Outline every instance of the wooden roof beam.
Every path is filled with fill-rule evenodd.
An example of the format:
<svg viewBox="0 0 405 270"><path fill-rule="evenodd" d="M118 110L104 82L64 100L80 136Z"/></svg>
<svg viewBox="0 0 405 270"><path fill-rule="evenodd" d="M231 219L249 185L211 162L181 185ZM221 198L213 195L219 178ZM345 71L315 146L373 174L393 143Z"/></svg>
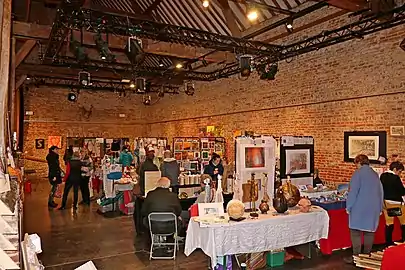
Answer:
<svg viewBox="0 0 405 270"><path fill-rule="evenodd" d="M158 6L162 1L163 0L156 0L142 13L145 15L150 15Z"/></svg>
<svg viewBox="0 0 405 270"><path fill-rule="evenodd" d="M227 25L229 29L234 37L241 37L241 32L236 22L236 18L235 15L230 7L228 0L219 0L226 22Z"/></svg>
<svg viewBox="0 0 405 270"><path fill-rule="evenodd" d="M276 13L278 13L286 15L291 15L295 13L289 10L274 6L273 6L259 2L252 0L231 0L229 1L246 5L251 4L258 8L270 10Z"/></svg>
<svg viewBox="0 0 405 270"><path fill-rule="evenodd" d="M334 6L341 9L353 12L365 9L369 8L368 7L368 5L367 0L327 0L326 2L332 6ZM317 0L315 1L321 2L321 0Z"/></svg>
<svg viewBox="0 0 405 270"><path fill-rule="evenodd" d="M35 46L36 44L36 40L27 40L19 50L16 55L15 69L16 68L24 61L24 60Z"/></svg>

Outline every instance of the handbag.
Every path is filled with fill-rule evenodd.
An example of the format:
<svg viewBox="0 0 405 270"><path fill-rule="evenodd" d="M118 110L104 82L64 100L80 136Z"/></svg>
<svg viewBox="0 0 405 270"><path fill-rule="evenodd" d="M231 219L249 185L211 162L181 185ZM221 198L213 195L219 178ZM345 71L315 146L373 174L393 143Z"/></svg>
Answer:
<svg viewBox="0 0 405 270"><path fill-rule="evenodd" d="M386 206L387 215L390 217L393 217L402 216L402 201L400 207L387 208ZM385 204L385 201L384 202Z"/></svg>

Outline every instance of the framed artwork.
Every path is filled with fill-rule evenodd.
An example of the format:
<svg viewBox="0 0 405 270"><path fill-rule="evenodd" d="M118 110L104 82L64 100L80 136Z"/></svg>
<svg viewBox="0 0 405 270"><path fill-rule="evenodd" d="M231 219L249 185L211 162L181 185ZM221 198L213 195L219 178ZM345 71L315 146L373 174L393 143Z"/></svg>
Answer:
<svg viewBox="0 0 405 270"><path fill-rule="evenodd" d="M264 168L265 166L265 158L264 147L246 147L245 150L245 168Z"/></svg>
<svg viewBox="0 0 405 270"><path fill-rule="evenodd" d="M183 143L181 142L175 142L174 145L174 151L182 151L183 149Z"/></svg>
<svg viewBox="0 0 405 270"><path fill-rule="evenodd" d="M200 152L194 152L194 156L196 159L200 158Z"/></svg>
<svg viewBox="0 0 405 270"><path fill-rule="evenodd" d="M366 132L360 131L362 132L344 132L344 161L349 162L353 162L355 157L360 154L367 155L371 163L378 164L380 163L379 158L382 157L386 158L387 144L386 131L378 131L372 132L364 131Z"/></svg>
<svg viewBox="0 0 405 270"><path fill-rule="evenodd" d="M35 148L38 149L45 149L45 139L35 139Z"/></svg>
<svg viewBox="0 0 405 270"><path fill-rule="evenodd" d="M199 217L210 216L223 216L224 214L224 208L223 203L199 203L198 205L198 209Z"/></svg>
<svg viewBox="0 0 405 270"><path fill-rule="evenodd" d="M314 145L312 139L312 143L308 144L306 143L304 144L292 142L291 144L280 144L280 173L281 179L285 179L289 174L291 178L310 178L312 173L314 172ZM294 138L306 138L310 139L313 137L291 137ZM299 142L299 140L296 141Z"/></svg>
<svg viewBox="0 0 405 270"><path fill-rule="evenodd" d="M62 137L60 136L48 136L48 148L50 148L52 146L57 146L59 148L63 147L62 146Z"/></svg>
<svg viewBox="0 0 405 270"><path fill-rule="evenodd" d="M207 151L202 151L202 158L205 159L209 159L209 152Z"/></svg>
<svg viewBox="0 0 405 270"><path fill-rule="evenodd" d="M207 142L203 142L202 145L202 149L208 149L209 147L209 143Z"/></svg>
<svg viewBox="0 0 405 270"><path fill-rule="evenodd" d="M311 172L310 167L310 149L286 149L285 157L286 163L286 170L287 174L307 174Z"/></svg>
<svg viewBox="0 0 405 270"><path fill-rule="evenodd" d="M404 136L405 134L405 127L403 126L391 126L390 129L390 135L393 136Z"/></svg>

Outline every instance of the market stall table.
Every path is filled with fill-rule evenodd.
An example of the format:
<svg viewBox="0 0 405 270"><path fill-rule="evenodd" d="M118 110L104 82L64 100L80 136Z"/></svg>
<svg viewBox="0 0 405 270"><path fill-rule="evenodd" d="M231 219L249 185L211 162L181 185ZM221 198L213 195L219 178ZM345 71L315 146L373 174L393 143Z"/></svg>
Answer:
<svg viewBox="0 0 405 270"><path fill-rule="evenodd" d="M313 202L313 204L324 208L327 212L329 216L330 224L329 229L329 233L327 239L322 239L319 241L320 247L322 254L331 255L333 250L337 250L341 249L350 248L351 244L350 231L348 225L348 215L345 209L346 205L345 201L341 201L337 202L332 202L321 203ZM384 215L381 215L379 225L375 234L374 244L385 244L385 220ZM395 219L394 226L394 230L393 239L397 240L401 239L401 230L400 225L398 219Z"/></svg>
<svg viewBox="0 0 405 270"><path fill-rule="evenodd" d="M405 245L398 245L400 246L395 246L388 248L384 251L384 253L382 261L381 270L386 270L405 269Z"/></svg>
<svg viewBox="0 0 405 270"><path fill-rule="evenodd" d="M262 252L308 243L328 236L329 218L327 212L319 207L313 207L312 211L308 213L301 213L297 210L289 210L288 214L273 215L275 209L271 209L268 214L260 214L258 219L252 219L248 218L239 222L230 221L228 225L215 225L207 227L200 227L199 223L194 219L190 220L188 227L185 248L185 255L188 256L197 248L201 248L205 254L211 258L212 267L215 267L217 256L221 256L239 254L244 254L256 252ZM248 217L249 213L244 215Z"/></svg>

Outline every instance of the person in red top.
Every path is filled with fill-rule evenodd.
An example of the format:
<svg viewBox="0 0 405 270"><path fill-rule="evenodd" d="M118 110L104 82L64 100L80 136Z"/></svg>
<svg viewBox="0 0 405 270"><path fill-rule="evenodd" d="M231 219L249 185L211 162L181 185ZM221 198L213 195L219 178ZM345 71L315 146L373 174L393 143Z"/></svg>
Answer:
<svg viewBox="0 0 405 270"><path fill-rule="evenodd" d="M61 206L58 210L62 210L66 209L66 204L68 195L71 188L73 187L74 195L73 207L75 211L77 208L78 198L78 194L81 178L81 171L82 163L81 161L79 152L74 152L71 159L68 163L66 169L66 174L63 180L65 182L65 186L63 194L62 202Z"/></svg>

